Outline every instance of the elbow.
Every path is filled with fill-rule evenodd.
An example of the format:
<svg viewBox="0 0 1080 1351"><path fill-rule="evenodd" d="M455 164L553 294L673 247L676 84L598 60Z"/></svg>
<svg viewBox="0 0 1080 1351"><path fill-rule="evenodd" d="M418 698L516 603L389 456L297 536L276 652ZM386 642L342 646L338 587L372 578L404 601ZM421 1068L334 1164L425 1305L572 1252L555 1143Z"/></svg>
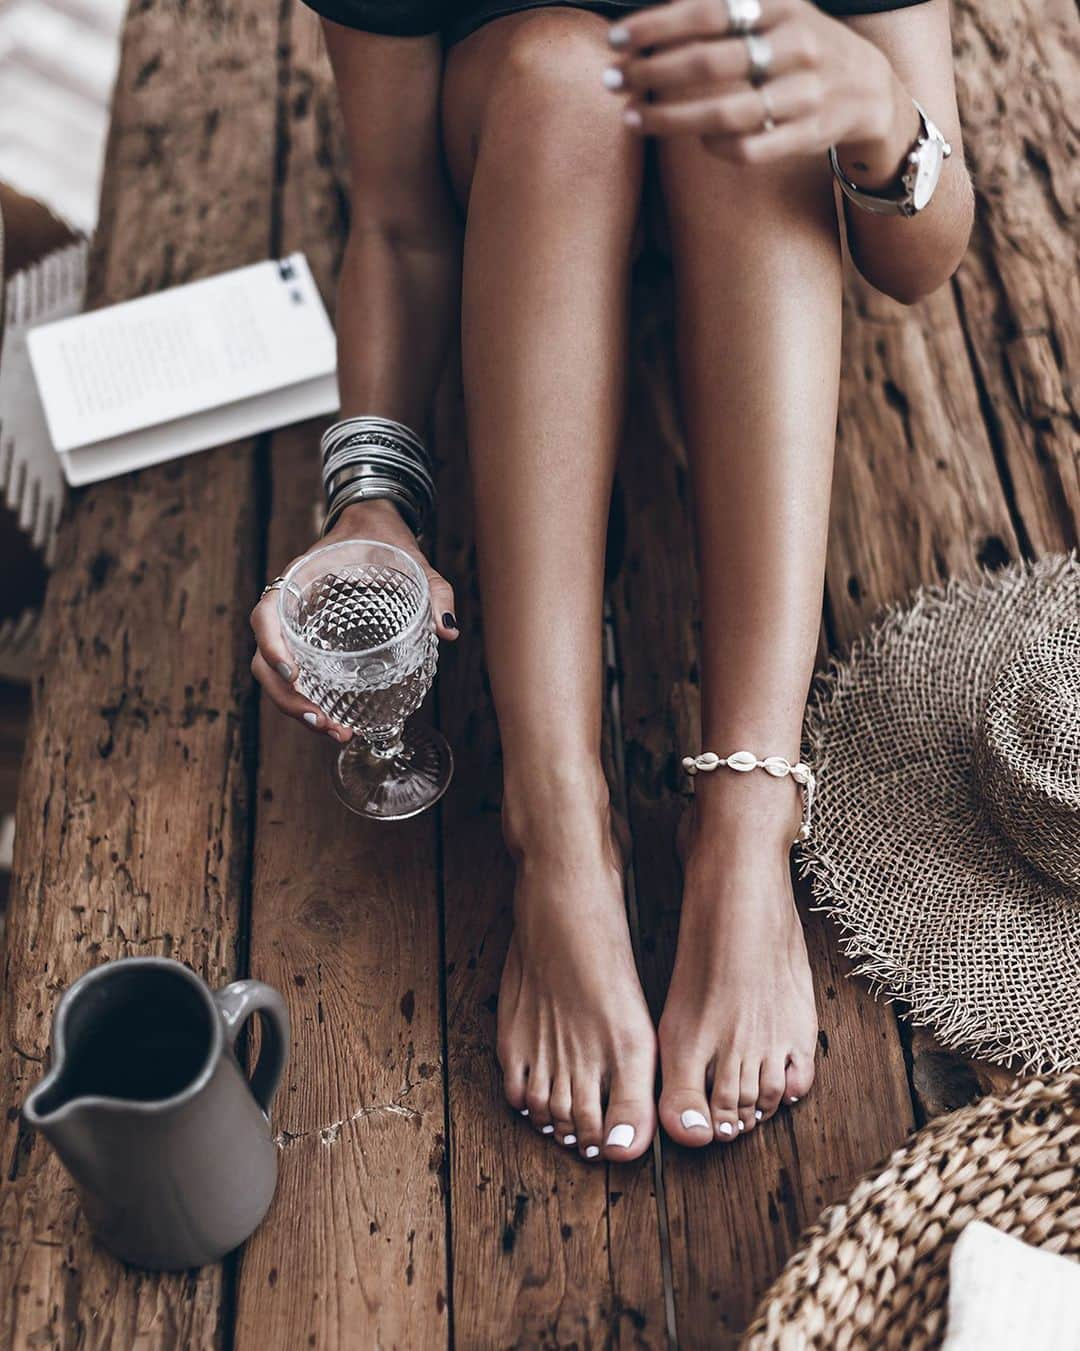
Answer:
<svg viewBox="0 0 1080 1351"><path fill-rule="evenodd" d="M870 276L866 278L878 291L904 306L912 306L928 297L945 285L955 273L963 257L962 252L948 267L927 268L902 275L893 274L885 277Z"/></svg>
<svg viewBox="0 0 1080 1351"><path fill-rule="evenodd" d="M958 270L967 252L972 232L974 217L973 195L969 190L964 196L963 205L956 209L948 230L943 232L930 248L920 247L917 257L894 254L886 260L874 259L875 265L862 266L859 258L855 260L864 278L879 291L905 306L913 305L929 296L946 284Z"/></svg>

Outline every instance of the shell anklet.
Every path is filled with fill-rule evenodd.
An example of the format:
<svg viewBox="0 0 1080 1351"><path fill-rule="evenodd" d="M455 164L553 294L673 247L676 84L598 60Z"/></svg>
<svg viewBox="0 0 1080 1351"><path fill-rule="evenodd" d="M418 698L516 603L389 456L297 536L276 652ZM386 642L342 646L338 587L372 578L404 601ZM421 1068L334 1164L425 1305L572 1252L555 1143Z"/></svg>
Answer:
<svg viewBox="0 0 1080 1351"><path fill-rule="evenodd" d="M802 822L796 837L796 841L807 841L811 836L811 816L815 785L815 778L812 769L803 761L793 764L783 757L773 755L760 760L753 752L741 750L724 757L710 751L682 758L682 767L691 777L700 772L711 772L722 767L739 772L748 772L755 769L762 769L775 778L790 776L801 789L803 802Z"/></svg>

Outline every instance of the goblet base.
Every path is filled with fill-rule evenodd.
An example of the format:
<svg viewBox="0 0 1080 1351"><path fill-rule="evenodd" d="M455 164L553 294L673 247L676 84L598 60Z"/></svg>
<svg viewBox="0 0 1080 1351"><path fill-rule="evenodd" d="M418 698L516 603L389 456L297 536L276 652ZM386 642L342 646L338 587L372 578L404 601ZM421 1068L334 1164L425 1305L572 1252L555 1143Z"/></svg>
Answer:
<svg viewBox="0 0 1080 1351"><path fill-rule="evenodd" d="M421 722L411 721L404 730L401 747L393 756L384 758L373 755L356 734L337 756L333 779L336 795L345 806L358 815L377 820L402 820L418 815L436 803L446 791L453 774L453 756L446 739L435 729Z"/></svg>

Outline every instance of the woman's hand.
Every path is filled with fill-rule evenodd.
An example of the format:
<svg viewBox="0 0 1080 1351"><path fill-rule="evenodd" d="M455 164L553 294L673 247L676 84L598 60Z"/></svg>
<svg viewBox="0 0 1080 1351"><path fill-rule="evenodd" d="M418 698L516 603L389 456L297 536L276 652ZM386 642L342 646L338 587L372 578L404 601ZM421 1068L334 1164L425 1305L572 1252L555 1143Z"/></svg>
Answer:
<svg viewBox="0 0 1080 1351"><path fill-rule="evenodd" d="M277 593L271 590L262 597L251 612L250 621L257 641L257 650L251 664L253 674L269 698L283 713L300 721L313 730L330 735L334 740L344 743L351 739L351 731L330 721L322 711L294 689L297 669L280 630ZM459 636L454 611L454 595L451 586L429 563L420 550L414 536L393 504L385 499L354 505L344 511L332 530L311 548L352 539L368 539L396 546L414 558L424 571L430 587L432 608L439 637L452 642Z"/></svg>
<svg viewBox="0 0 1080 1351"><path fill-rule="evenodd" d="M749 83L750 52L746 37L730 35L726 0L674 0L620 21L612 28L612 45L619 55L604 79L607 87L630 94L627 124L655 137L698 134L713 153L735 162L761 164L824 153L832 144L842 148L845 165L862 166L859 176L868 188L895 175L905 149L913 143L920 125L916 111L885 57L877 47L806 0L762 0L762 16L754 31L771 49L767 80L756 87Z"/></svg>

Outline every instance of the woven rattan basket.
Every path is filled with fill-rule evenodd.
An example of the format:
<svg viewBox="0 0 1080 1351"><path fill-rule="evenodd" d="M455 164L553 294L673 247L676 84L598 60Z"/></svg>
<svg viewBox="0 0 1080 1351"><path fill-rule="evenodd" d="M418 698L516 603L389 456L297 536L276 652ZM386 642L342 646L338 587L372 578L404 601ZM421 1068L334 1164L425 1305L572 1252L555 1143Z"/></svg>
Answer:
<svg viewBox="0 0 1080 1351"><path fill-rule="evenodd" d="M955 1239L970 1221L980 1219L1029 1244L1080 1258L1080 1074L1025 1081L1003 1097L991 1097L934 1121L893 1154L884 1171L861 1181L848 1199L827 1209L763 1300L741 1344L741 1351L925 1351L939 1347L945 1334L949 1259Z"/></svg>

